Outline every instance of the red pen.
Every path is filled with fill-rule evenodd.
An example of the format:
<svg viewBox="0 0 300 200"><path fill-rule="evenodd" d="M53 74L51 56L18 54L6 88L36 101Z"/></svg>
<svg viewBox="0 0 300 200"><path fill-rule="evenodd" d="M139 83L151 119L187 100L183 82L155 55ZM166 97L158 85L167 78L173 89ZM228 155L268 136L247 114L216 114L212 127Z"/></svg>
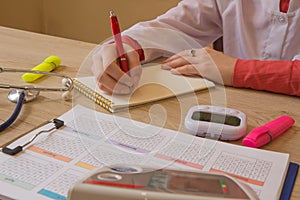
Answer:
<svg viewBox="0 0 300 200"><path fill-rule="evenodd" d="M127 61L127 57L124 51L123 45L122 42L120 28L119 23L117 17L113 11L110 11L110 20L112 33L114 37L114 39L116 46L117 51L119 58L119 64L121 69L126 73L130 70L129 69Z"/></svg>
<svg viewBox="0 0 300 200"><path fill-rule="evenodd" d="M242 142L245 146L257 148L262 146L268 143L276 138L287 130L295 123L294 119L288 116L282 116L272 121L271 121L264 125L254 129L244 138Z"/></svg>

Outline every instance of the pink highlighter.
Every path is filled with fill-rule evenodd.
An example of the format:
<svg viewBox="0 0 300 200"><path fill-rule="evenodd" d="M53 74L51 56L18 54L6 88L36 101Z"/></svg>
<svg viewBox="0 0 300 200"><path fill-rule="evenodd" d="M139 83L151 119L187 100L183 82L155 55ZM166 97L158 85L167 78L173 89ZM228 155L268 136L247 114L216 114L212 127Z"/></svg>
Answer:
<svg viewBox="0 0 300 200"><path fill-rule="evenodd" d="M243 145L250 147L257 148L262 146L268 143L276 138L287 130L295 123L294 119L288 116L283 116L271 121L264 125L256 128L251 131L242 141Z"/></svg>

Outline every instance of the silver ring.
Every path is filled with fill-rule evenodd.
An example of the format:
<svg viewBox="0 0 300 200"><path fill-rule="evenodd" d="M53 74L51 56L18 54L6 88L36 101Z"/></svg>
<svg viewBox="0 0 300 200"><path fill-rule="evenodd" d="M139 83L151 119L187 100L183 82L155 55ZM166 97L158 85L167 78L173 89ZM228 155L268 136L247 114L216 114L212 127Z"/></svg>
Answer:
<svg viewBox="0 0 300 200"><path fill-rule="evenodd" d="M190 52L191 56L193 57L197 56L194 54L197 52L193 49L191 49Z"/></svg>

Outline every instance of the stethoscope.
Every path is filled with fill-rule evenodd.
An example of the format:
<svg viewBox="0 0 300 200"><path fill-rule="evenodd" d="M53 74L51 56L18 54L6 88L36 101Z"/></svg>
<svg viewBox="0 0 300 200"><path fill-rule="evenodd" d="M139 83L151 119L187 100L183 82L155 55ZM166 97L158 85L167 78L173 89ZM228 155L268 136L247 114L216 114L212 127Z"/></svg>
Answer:
<svg viewBox="0 0 300 200"><path fill-rule="evenodd" d="M73 79L65 75L49 72L38 71L32 70L14 69L10 68L0 68L0 73L8 72L12 72L38 74L49 76L53 76L62 78L62 83L63 87L59 88L50 88L30 86L22 86L6 84L1 84L0 82L0 89L11 89L9 93L8 94L8 99L13 102L16 103L16 107L11 115L5 122L0 125L0 132L4 130L14 123L13 122L17 119L17 118L21 110L24 103L31 101L38 97L40 92L42 91L55 92L63 92L62 97L65 101L71 98L71 92L73 88Z"/></svg>

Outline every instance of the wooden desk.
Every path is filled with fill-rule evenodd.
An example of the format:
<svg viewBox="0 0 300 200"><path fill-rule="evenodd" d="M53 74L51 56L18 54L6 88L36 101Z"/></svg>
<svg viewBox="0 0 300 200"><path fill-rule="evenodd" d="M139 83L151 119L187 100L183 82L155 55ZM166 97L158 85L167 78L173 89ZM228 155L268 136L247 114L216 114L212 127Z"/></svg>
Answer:
<svg viewBox="0 0 300 200"><path fill-rule="evenodd" d="M131 117L136 120L161 125L162 116L167 119L162 125L167 128L187 132L183 126L183 120L188 108L193 105L194 99L200 104L223 104L229 107L243 111L247 116L248 120L248 131L282 115L290 115L296 120L296 124L288 131L277 139L262 148L263 149L289 153L292 161L300 163L300 133L300 114L299 110L300 98L289 96L244 89L227 88L217 87L209 91L202 91L192 98L188 95L181 97L178 100L175 98L159 102L159 104L150 104L142 107L131 109L129 113L121 111L118 115ZM0 27L0 66L8 68L23 68L30 69L41 62L50 55L58 55L62 60L62 67L59 67L55 72L63 73L75 77L82 62L85 58L97 45L88 43L43 35L23 31ZM64 102L61 98L61 94L53 93L42 93L38 99L25 105L21 114L13 126L0 133L0 146L28 131L44 121L57 117L71 108L73 104L80 102L78 101ZM0 121L2 122L7 119L15 106L7 100L7 90L0 90ZM292 195L292 199L300 199L300 179L298 176ZM0 74L0 82L10 80L17 82L21 78L14 78L7 75ZM149 112L154 113L163 111L161 115L155 115L149 116ZM84 103L85 104L93 105L86 97ZM103 108L97 107L98 111L107 112ZM232 142L240 145L241 141Z"/></svg>

